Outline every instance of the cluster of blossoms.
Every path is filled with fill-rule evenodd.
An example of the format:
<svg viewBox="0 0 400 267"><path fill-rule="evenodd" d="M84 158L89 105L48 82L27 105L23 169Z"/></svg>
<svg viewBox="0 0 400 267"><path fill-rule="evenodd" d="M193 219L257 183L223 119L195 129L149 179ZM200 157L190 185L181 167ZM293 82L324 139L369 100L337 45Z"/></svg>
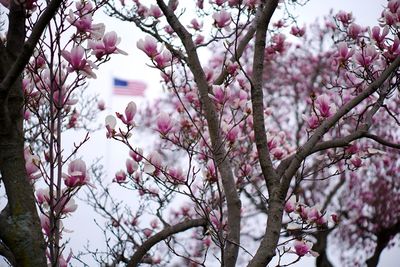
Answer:
<svg viewBox="0 0 400 267"><path fill-rule="evenodd" d="M223 164L215 151L225 149L224 158L230 163L235 189L244 205L241 211L242 223L241 233L248 233L249 219L260 218L264 213L268 215L271 195L259 164L262 157L258 145L268 150L268 163L283 173L289 164L286 160L296 161L303 151L302 145L311 140L317 140L309 156L304 158L287 192L299 193L304 203L288 200L284 207L288 221L283 228L295 238L292 251L299 256L316 255L307 236L321 231L329 233L338 228L338 214L347 214L351 208L338 205L359 186L348 178L347 173L354 173L363 169L367 161L382 155L373 143L357 141L369 132L392 140L396 132L385 125L376 117L387 119L398 112L395 103L397 72L387 84L388 89L374 92L348 110L343 111L343 106L356 101L400 54L398 31L394 26L399 2L391 0L384 12L379 26L363 27L357 24L351 14L341 11L331 20L312 25L314 32L318 32L318 45L314 47L312 32L305 27L292 26L289 32L296 37L293 41L284 34L287 22L283 19L272 24L271 36L265 46L262 78L263 124L267 125L265 133L266 142L259 144L254 130L260 121L256 116L254 97L255 86L252 51L256 45L252 42L237 55L239 41L245 39L245 31L234 32L236 28L245 29L251 28L245 19L252 18L261 1L197 1L196 11L206 17L205 5L212 6L212 32L208 40L201 34L208 20L191 19L186 31L192 34L193 44L198 50L207 42L213 43L213 54L207 65L196 73L187 62L191 52L176 44L184 41L166 21L158 7L147 7L139 1L134 1L138 18L157 26L157 30L146 28L144 21L140 26L151 34L137 42L137 47L149 57L153 67L159 69L168 97L138 112L133 102L129 103L124 113L106 117L107 137L121 141L129 147L130 155L123 170L117 172L113 181L138 192L144 199L154 201L161 211L168 211L167 206L175 206L171 195L179 195L189 200L176 212L172 222L178 223L186 219L207 218L212 243L207 247L224 247L224 239L228 236L229 215L226 190L221 169ZM148 154L139 149L134 149L129 138L134 132L136 120L149 127L160 137ZM204 242L197 242L193 254L199 262L204 252ZM388 108L387 112L373 113L383 100ZM148 237L154 234L154 228L144 226L142 235ZM216 124L206 115L209 106L213 107ZM361 198L370 205L373 198L364 192ZM242 13L237 14L228 8L240 8ZM218 137L213 136L212 127L217 127ZM180 7L173 1L172 11ZM189 163L183 168L177 161ZM196 214L190 214L187 210L194 210ZM330 47L323 52L320 47ZM323 209L317 208L318 204L324 205ZM206 90L199 81L204 81ZM212 146L218 142L218 149Z"/></svg>

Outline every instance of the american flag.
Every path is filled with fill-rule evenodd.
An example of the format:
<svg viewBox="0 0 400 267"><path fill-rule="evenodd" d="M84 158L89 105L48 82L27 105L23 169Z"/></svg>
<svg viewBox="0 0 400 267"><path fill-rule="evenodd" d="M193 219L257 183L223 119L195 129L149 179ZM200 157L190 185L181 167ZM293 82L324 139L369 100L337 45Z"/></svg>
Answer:
<svg viewBox="0 0 400 267"><path fill-rule="evenodd" d="M147 87L147 84L141 81L135 80L126 80L117 78L113 78L113 94L118 95L142 96L143 96Z"/></svg>

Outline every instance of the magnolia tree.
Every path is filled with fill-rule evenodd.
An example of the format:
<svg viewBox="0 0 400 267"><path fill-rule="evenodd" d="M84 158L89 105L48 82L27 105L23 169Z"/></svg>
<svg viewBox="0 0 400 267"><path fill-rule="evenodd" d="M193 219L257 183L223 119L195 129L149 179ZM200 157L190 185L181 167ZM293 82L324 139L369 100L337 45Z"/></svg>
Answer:
<svg viewBox="0 0 400 267"><path fill-rule="evenodd" d="M395 235L400 232L399 121L399 43L400 1L388 0L375 27L366 27L357 24L351 14L343 11L327 16L323 22L308 26L298 25L290 11L300 1L222 0L184 2L172 1L69 2L54 1L0 1L9 17L3 24L0 51L0 176L5 198L0 217L0 254L13 266L67 266L73 257L84 264L86 252L104 266L152 264L163 266L266 266L270 264L285 266L301 261L304 256L316 257L316 266L333 266L327 254L328 248L342 247L340 264L376 266L383 249L396 244ZM117 171L114 178L105 177L99 165L92 168L82 160L79 150L89 139L89 133L74 141L73 150L65 149L65 133L83 128L90 133L89 121L94 119L96 99L86 97L83 92L89 79L96 78L96 68L109 60L112 53L126 54L117 47L119 38L115 32L106 32L103 24L93 21L93 15L103 4L110 15L131 22L148 35L136 44L149 58L149 66L160 70L165 96L146 107L138 108L133 101L125 109L105 118L107 142L119 141L130 149L125 169ZM87 203L107 219L106 225L99 224L106 237L105 246L90 245L86 251L68 250L63 221L77 209L74 198L83 187L89 192ZM117 184L137 200L134 205L123 205L113 189ZM144 131L153 144L132 141ZM104 109L104 103L98 102L98 109Z"/></svg>

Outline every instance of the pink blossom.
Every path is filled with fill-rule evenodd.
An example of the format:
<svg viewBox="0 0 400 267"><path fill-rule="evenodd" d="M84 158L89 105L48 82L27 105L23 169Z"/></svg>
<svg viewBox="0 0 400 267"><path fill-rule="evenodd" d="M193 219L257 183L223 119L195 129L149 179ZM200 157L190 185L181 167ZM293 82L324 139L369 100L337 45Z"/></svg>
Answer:
<svg viewBox="0 0 400 267"><path fill-rule="evenodd" d="M359 25L355 23L351 23L348 28L347 31L348 35L352 38L354 39L358 39L358 38L363 31L364 33L364 29Z"/></svg>
<svg viewBox="0 0 400 267"><path fill-rule="evenodd" d="M137 162L131 159L127 159L126 162L126 167L128 174L133 174L138 168L139 167Z"/></svg>
<svg viewBox="0 0 400 267"><path fill-rule="evenodd" d="M232 7L239 5L241 1L239 0L228 0L228 4L231 8Z"/></svg>
<svg viewBox="0 0 400 267"><path fill-rule="evenodd" d="M381 32L381 28L378 26L374 26L372 29L370 34L372 39L377 42L378 45L382 45L384 41L386 36L387 36L389 32L389 28L390 27L386 26L382 29L382 34Z"/></svg>
<svg viewBox="0 0 400 267"><path fill-rule="evenodd" d="M107 130L106 137L109 138L113 137L114 136L116 132L115 129L117 122L115 117L111 115L107 115L105 119L105 126Z"/></svg>
<svg viewBox="0 0 400 267"><path fill-rule="evenodd" d="M336 15L336 19L341 22L346 26L350 24L353 20L352 15L352 13L348 13L344 11L338 11L340 12Z"/></svg>
<svg viewBox="0 0 400 267"><path fill-rule="evenodd" d="M36 156L31 154L30 150L27 146L24 151L25 164L25 168L29 179L31 180L35 180L41 177L43 175L41 175L39 167L40 161L39 157Z"/></svg>
<svg viewBox="0 0 400 267"><path fill-rule="evenodd" d="M213 2L218 6L222 6L226 1L227 0L215 0L211 1Z"/></svg>
<svg viewBox="0 0 400 267"><path fill-rule="evenodd" d="M293 246L296 254L301 257L309 253L313 256L318 256L318 253L315 252L311 250L313 244L311 242L302 240L295 240Z"/></svg>
<svg viewBox="0 0 400 267"><path fill-rule="evenodd" d="M200 34L198 35L197 35L194 41L195 44L198 45L203 44L204 40L204 36Z"/></svg>
<svg viewBox="0 0 400 267"><path fill-rule="evenodd" d="M146 238L148 238L152 235L153 231L153 230L147 228L143 230L143 234L144 234Z"/></svg>
<svg viewBox="0 0 400 267"><path fill-rule="evenodd" d="M38 204L42 205L43 204L49 204L50 202L49 188L44 188L46 189L41 188L36 190L36 199L38 203Z"/></svg>
<svg viewBox="0 0 400 267"><path fill-rule="evenodd" d="M142 39L140 39L137 43L137 48L138 48L148 55L150 58L154 58L155 56L159 54L159 53L157 50L157 41L154 37L150 36L146 36L144 40Z"/></svg>
<svg viewBox="0 0 400 267"><path fill-rule="evenodd" d="M223 10L217 13L214 13L213 16L212 16L215 22L215 26L219 28L223 28L227 26L231 23L231 17L230 13L225 11L226 10Z"/></svg>
<svg viewBox="0 0 400 267"><path fill-rule="evenodd" d="M68 18L67 16L67 21L72 25L76 27L77 31L80 33L90 33L92 38L96 39L100 39L104 34L105 26L103 23L95 24L91 23L93 22L92 15L86 12L86 14L78 14L76 17L73 11L71 9Z"/></svg>
<svg viewBox="0 0 400 267"><path fill-rule="evenodd" d="M74 128L77 126L79 116L80 116L79 112L75 109L74 109L70 117L67 125L65 126L69 129Z"/></svg>
<svg viewBox="0 0 400 267"><path fill-rule="evenodd" d="M292 26L291 31L290 33L295 36L298 37L302 37L305 33L305 27L300 28L296 26Z"/></svg>
<svg viewBox="0 0 400 267"><path fill-rule="evenodd" d="M156 64L156 68L157 67L161 69L162 69L166 67L171 65L172 59L172 54L168 51L170 50L165 50L161 53L160 53L154 57L154 60Z"/></svg>
<svg viewBox="0 0 400 267"><path fill-rule="evenodd" d="M321 94L323 95L318 96L315 102L315 106L318 111L320 116L327 118L333 115L335 111L335 109L334 105L330 99L326 94Z"/></svg>
<svg viewBox="0 0 400 267"><path fill-rule="evenodd" d="M123 123L130 126L134 125L134 117L136 113L137 109L135 102L131 101L132 102L129 102L125 110L125 116L117 112L116 115Z"/></svg>
<svg viewBox="0 0 400 267"><path fill-rule="evenodd" d="M350 160L350 161L355 168L358 168L362 166L362 162L361 158L357 156L353 156Z"/></svg>
<svg viewBox="0 0 400 267"><path fill-rule="evenodd" d="M378 57L378 53L374 47L369 45L365 47L361 49L362 50L355 53L354 57L357 63L366 68L368 68Z"/></svg>
<svg viewBox="0 0 400 267"><path fill-rule="evenodd" d="M68 61L70 66L67 68L69 72L78 71L84 73L87 77L92 78L96 78L96 77L95 73L91 70L95 67L92 62L88 61L84 58L85 54L85 51L83 47L79 46L76 46L72 48L70 52L66 51L65 50L61 52L61 55Z"/></svg>
<svg viewBox="0 0 400 267"><path fill-rule="evenodd" d="M161 112L159 116L158 115L156 123L157 125L157 130L163 135L165 135L169 133L172 128L173 125L170 117L167 113L163 112Z"/></svg>
<svg viewBox="0 0 400 267"><path fill-rule="evenodd" d="M136 151L132 150L129 151L129 155L137 162L140 162L142 160L143 156L142 156L143 154L143 150L141 148L137 148Z"/></svg>
<svg viewBox="0 0 400 267"><path fill-rule="evenodd" d="M231 128L226 135L226 138L228 142L232 144L237 140L240 130L238 126L234 126L236 127Z"/></svg>
<svg viewBox="0 0 400 267"><path fill-rule="evenodd" d="M118 48L117 46L120 42L120 37L119 39L115 31L111 31L111 32L106 33L100 41L90 40L88 42L88 48L93 49L92 53L97 57L95 58L101 59L103 56L113 54L121 54L126 55L128 54L124 51Z"/></svg>
<svg viewBox="0 0 400 267"><path fill-rule="evenodd" d="M84 161L80 159L76 159L76 160L71 161L68 167L68 174L63 174L64 182L66 186L71 187L81 186L87 184L88 184L89 180L86 169L86 165Z"/></svg>
<svg viewBox="0 0 400 267"><path fill-rule="evenodd" d="M260 0L245 0L244 3L244 5L248 7L250 9L254 9L256 6L257 5L260 3Z"/></svg>
<svg viewBox="0 0 400 267"><path fill-rule="evenodd" d="M230 91L228 87L218 86L213 86L213 90L212 88L213 94L209 94L209 97L219 104L224 104L230 97Z"/></svg>
<svg viewBox="0 0 400 267"><path fill-rule="evenodd" d="M113 182L122 183L124 183L126 180L126 174L123 170L119 170L121 171L116 172L115 177L113 180Z"/></svg>
<svg viewBox="0 0 400 267"><path fill-rule="evenodd" d="M389 1L387 6L390 11L390 12L394 13L398 13L397 12L400 6L400 1L398 0L391 0Z"/></svg>
<svg viewBox="0 0 400 267"><path fill-rule="evenodd" d="M295 196L291 196L289 200L287 200L285 204L284 209L287 213L291 213L291 212L295 211L296 205L296 200Z"/></svg>
<svg viewBox="0 0 400 267"><path fill-rule="evenodd" d="M200 31L203 26L203 23L199 23L197 19L195 18L194 18L190 21L190 25L187 27L192 28L197 31Z"/></svg>
<svg viewBox="0 0 400 267"><path fill-rule="evenodd" d="M68 259L64 259L63 255L60 255L58 259L59 267L68 267L68 264L72 257L73 256L72 251L73 250L71 250L67 258Z"/></svg>
<svg viewBox="0 0 400 267"><path fill-rule="evenodd" d="M97 108L101 111L105 110L105 101L101 99L99 100L98 100L97 104Z"/></svg>
<svg viewBox="0 0 400 267"><path fill-rule="evenodd" d="M160 8L156 5L151 5L147 12L148 12L148 15L154 17L156 19L157 19L163 16L163 14Z"/></svg>
<svg viewBox="0 0 400 267"><path fill-rule="evenodd" d="M157 175L158 174L160 170L158 169L161 167L162 161L161 155L158 152L154 151L150 153L147 158L148 160L144 165L144 172L153 174Z"/></svg>
<svg viewBox="0 0 400 267"><path fill-rule="evenodd" d="M169 174L171 178L171 182L173 183L180 184L184 183L186 179L183 173L183 172L182 168L178 167L174 168L172 168L168 169L168 174Z"/></svg>
<svg viewBox="0 0 400 267"><path fill-rule="evenodd" d="M50 220L48 216L44 214L40 214L40 221L42 230L43 230L47 237L48 236L50 235L51 228L50 224Z"/></svg>
<svg viewBox="0 0 400 267"><path fill-rule="evenodd" d="M349 59L354 53L354 48L353 48L349 51L347 44L344 42L342 42L338 44L338 52L334 55L337 61L338 61L338 65L340 66L346 63Z"/></svg>
<svg viewBox="0 0 400 267"><path fill-rule="evenodd" d="M78 206L75 202L75 200L66 196L62 196L62 198L57 202L56 209L60 212L64 214L70 213L76 211L76 210Z"/></svg>
<svg viewBox="0 0 400 267"><path fill-rule="evenodd" d="M205 174L206 180L211 181L209 182L213 183L217 181L216 168L213 160L208 160L206 165L206 169Z"/></svg>
<svg viewBox="0 0 400 267"><path fill-rule="evenodd" d="M326 221L322 214L321 213L318 208L314 207L313 207L309 209L308 214L308 221L312 223L314 223L318 225L322 225L326 223Z"/></svg>

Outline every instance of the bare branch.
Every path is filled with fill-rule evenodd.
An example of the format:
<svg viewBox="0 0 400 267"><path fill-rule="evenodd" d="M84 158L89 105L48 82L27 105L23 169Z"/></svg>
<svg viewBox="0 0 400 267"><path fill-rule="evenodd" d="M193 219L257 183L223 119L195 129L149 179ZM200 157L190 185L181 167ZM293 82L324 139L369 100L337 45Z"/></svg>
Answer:
<svg viewBox="0 0 400 267"><path fill-rule="evenodd" d="M164 228L164 229L148 239L137 249L127 265L129 267L133 267L138 266L141 262L143 258L153 246L162 241L173 235L187 230L195 227L206 226L207 224L207 220L203 218L199 218L201 219L196 219L184 221L175 225Z"/></svg>
<svg viewBox="0 0 400 267"><path fill-rule="evenodd" d="M204 71L202 67L191 35L180 22L171 9L161 0L157 0L157 3L164 14L168 22L180 38L186 50L188 59L188 65L194 76L200 95L200 100L204 110L209 129L210 137L212 143L213 153L222 179L222 183L227 201L228 217L228 227L227 240L224 252L224 260L223 265L228 266L235 266L238 254L240 239L240 216L241 203L237 191L235 182L232 171L232 167L226 156L226 152L219 127L219 123L215 107L208 95L209 87Z"/></svg>

